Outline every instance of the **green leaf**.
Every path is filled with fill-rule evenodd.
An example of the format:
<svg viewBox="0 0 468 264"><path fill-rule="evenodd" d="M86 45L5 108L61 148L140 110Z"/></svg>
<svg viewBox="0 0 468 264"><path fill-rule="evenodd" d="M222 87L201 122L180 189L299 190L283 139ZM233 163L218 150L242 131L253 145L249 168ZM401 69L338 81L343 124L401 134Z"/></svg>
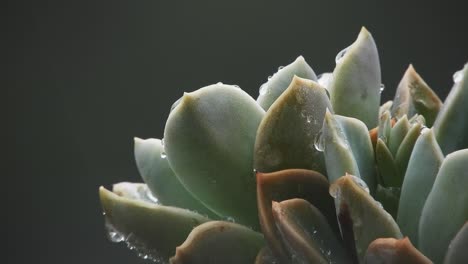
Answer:
<svg viewBox="0 0 468 264"><path fill-rule="evenodd" d="M387 146L394 157L397 153L397 151L401 144L404 138L410 129L411 126L408 120L406 115L405 115L399 119L392 128L390 132L390 137Z"/></svg>
<svg viewBox="0 0 468 264"><path fill-rule="evenodd" d="M397 169L399 182L397 187L401 187L408 165L408 163L416 141L420 135L423 126L420 122L415 122L404 138L402 142L399 147L395 156L395 162Z"/></svg>
<svg viewBox="0 0 468 264"><path fill-rule="evenodd" d="M410 64L398 86L394 101L393 99L392 115L398 119L399 119L405 115L411 117L418 113L425 117L428 127L432 126L439 111L442 106L442 102L434 92L425 82L415 70Z"/></svg>
<svg viewBox="0 0 468 264"><path fill-rule="evenodd" d="M142 178L147 184L153 195L157 198L159 202L165 205L173 206L192 210L208 216L213 219L219 218L215 214L190 194L180 182L170 167L164 152L160 139L145 139L134 138L134 147L136 163L140 174Z"/></svg>
<svg viewBox="0 0 468 264"><path fill-rule="evenodd" d="M279 70L271 78L269 77L268 81L260 87L259 94L257 101L263 109L268 110L270 107L277 99L289 86L295 75L296 76L311 80L317 80L316 74L301 55L295 61Z"/></svg>
<svg viewBox="0 0 468 264"><path fill-rule="evenodd" d="M376 158L376 162L380 176L380 180L383 186L388 187L400 187L403 180L399 175L397 169L394 159L390 151L385 144L383 140L379 138L377 141L375 154Z"/></svg>
<svg viewBox="0 0 468 264"><path fill-rule="evenodd" d="M326 109L331 107L325 89L315 82L297 77L294 78L289 87L268 110L258 129L254 152L254 166L257 171L264 172L270 172L293 168L310 169L325 173L323 154L314 147L314 142L315 138L321 129Z"/></svg>
<svg viewBox="0 0 468 264"><path fill-rule="evenodd" d="M359 169L347 138L339 122L338 123L333 114L328 111L327 110L323 124L323 129L320 141L318 144L323 144L323 148L324 152L328 178L331 183L340 177L348 173L356 175L360 178Z"/></svg>
<svg viewBox="0 0 468 264"><path fill-rule="evenodd" d="M431 191L428 196L422 211L419 226L418 248L435 263L442 263L449 244L456 234L459 229L463 226L468 219L468 194L467 190L468 182L468 149L463 149L452 153L446 156L438 173Z"/></svg>
<svg viewBox="0 0 468 264"><path fill-rule="evenodd" d="M129 192L121 190L116 193L107 190L103 187L100 187L99 192L101 204L106 218L106 223L110 237L113 241L118 242L125 241L130 248L134 248L141 253L155 260L161 260L165 261L175 253L175 248L183 242L189 234L193 228L205 222L209 221L209 219L197 213L184 209L173 207L159 205L135 198L139 196L129 195Z"/></svg>
<svg viewBox="0 0 468 264"><path fill-rule="evenodd" d="M468 148L468 119L466 115L468 111L468 62L463 69L454 74L454 85L446 99L442 108L434 124L434 131L437 139L444 154L447 154L460 149Z"/></svg>
<svg viewBox="0 0 468 264"><path fill-rule="evenodd" d="M435 139L432 129L425 129L421 135L417 140L410 158L401 191L397 221L404 235L409 237L417 247L418 244L418 230L421 213L427 197L432 188L435 179L444 158L442 152Z"/></svg>
<svg viewBox="0 0 468 264"><path fill-rule="evenodd" d="M374 263L397 264L405 263L418 264L433 264L430 260L415 248L407 237L403 239L385 238L380 238L375 240L370 244L368 248L364 259L364 263Z"/></svg>
<svg viewBox="0 0 468 264"><path fill-rule="evenodd" d="M325 216L333 231L338 235L339 233L336 221L336 214L332 199L328 194L329 184L325 176L317 172L308 170L296 169L290 169L271 173L265 173L257 172L257 194L259 213L259 217L263 234L264 234L269 246L276 257L282 262L289 263L291 259L286 246L281 238L280 232L274 220L272 209L272 201L282 201L297 198L303 199L309 202L319 209L321 213Z"/></svg>
<svg viewBox="0 0 468 264"><path fill-rule="evenodd" d="M359 175L366 183L372 195L374 193L376 184L376 173L374 161L374 151L368 130L364 123L357 119L338 115L334 115L335 119L339 123L350 146L354 158L359 169Z"/></svg>
<svg viewBox="0 0 468 264"><path fill-rule="evenodd" d="M382 139L385 144L389 144L388 143L390 140L390 135L392 127L390 111L386 111L380 116L379 120L378 133L378 138Z"/></svg>
<svg viewBox="0 0 468 264"><path fill-rule="evenodd" d="M291 199L279 203L274 201L272 206L274 218L283 240L293 259L293 263L345 263L349 261L349 257L341 243L341 238L339 241L323 215L315 206L302 199Z"/></svg>
<svg viewBox="0 0 468 264"><path fill-rule="evenodd" d="M250 264L254 262L259 251L264 245L263 235L236 223L217 221L211 221L198 226L192 231L183 244L177 247L175 256L170 259L170 264L182 264L189 263L196 264L215 263Z"/></svg>
<svg viewBox="0 0 468 264"><path fill-rule="evenodd" d="M466 222L454 238L450 243L444 260L444 264L468 263L468 252L466 248L468 244L468 222Z"/></svg>
<svg viewBox="0 0 468 264"><path fill-rule="evenodd" d="M237 87L220 84L216 84L202 88L192 93L185 93L180 102L170 113L165 130L165 148L170 166L184 186L197 198L217 214L233 218L238 222L254 228L258 227L255 186L255 178L253 172L253 149L257 128L264 114L263 109L246 93Z"/></svg>
<svg viewBox="0 0 468 264"><path fill-rule="evenodd" d="M397 187L383 187L382 185L378 184L375 194L375 200L376 200L381 203L381 204L386 211L395 219L397 218L398 209L400 196L401 194L401 188Z"/></svg>
<svg viewBox="0 0 468 264"><path fill-rule="evenodd" d="M356 256L360 263L362 263L365 253L370 243L378 238L385 237L401 238L402 236L398 227L391 215L386 212L372 197L364 187L357 177L348 174L340 178L330 186L330 194L335 198L335 202L341 233L345 242L349 252L356 252Z"/></svg>
<svg viewBox="0 0 468 264"><path fill-rule="evenodd" d="M381 79L380 66L377 48L373 38L369 32L363 27L356 41L349 47L338 54L336 67L334 71L334 78L330 86L331 103L336 114L352 117L356 118L364 122L369 129L377 126L380 101L380 93Z"/></svg>

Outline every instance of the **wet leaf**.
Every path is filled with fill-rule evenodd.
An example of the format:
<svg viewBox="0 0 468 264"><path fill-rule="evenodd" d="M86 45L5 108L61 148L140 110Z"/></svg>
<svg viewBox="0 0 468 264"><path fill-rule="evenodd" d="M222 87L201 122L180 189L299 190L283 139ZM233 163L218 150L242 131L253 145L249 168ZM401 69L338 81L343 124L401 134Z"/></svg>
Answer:
<svg viewBox="0 0 468 264"><path fill-rule="evenodd" d="M234 264L249 264L253 263L259 251L264 245L263 235L241 225L229 222L219 221L211 221L198 226L192 231L183 244L177 247L175 256L170 259L170 264L184 264L188 263L197 264L215 264L219 263Z"/></svg>
<svg viewBox="0 0 468 264"><path fill-rule="evenodd" d="M401 238L402 236L398 227L391 215L384 210L360 184L355 176L347 175L340 178L330 186L330 193L335 199L335 203L342 236L348 251L356 253L355 257L362 263L366 251L370 243L378 238L385 237Z"/></svg>
<svg viewBox="0 0 468 264"><path fill-rule="evenodd" d="M170 167L160 140L158 139L144 139L134 138L134 147L136 163L140 174L143 180L147 183L149 188L158 201L164 205L173 206L192 210L208 216L213 219L217 218L216 214L207 208L190 194L180 182Z"/></svg>
<svg viewBox="0 0 468 264"><path fill-rule="evenodd" d="M105 215L111 238L116 242L124 241L128 243L129 247L134 247L142 254L147 255L153 259L159 259L166 260L175 253L175 248L183 242L189 234L193 228L205 222L209 221L209 219L197 213L184 209L174 207L164 206L136 199L120 195L127 195L126 192L119 191L119 195L104 188L100 187L99 192L101 204Z"/></svg>
<svg viewBox="0 0 468 264"><path fill-rule="evenodd" d="M202 88L194 92L184 94L180 102L170 113L165 130L165 148L170 166L184 186L210 209L220 215L233 218L238 222L254 228L258 228L255 187L255 178L253 172L253 149L257 128L264 114L263 109L246 93L240 89L232 86L217 84Z"/></svg>
<svg viewBox="0 0 468 264"><path fill-rule="evenodd" d="M349 259L343 246L334 233L328 224L327 220L317 208L308 202L302 199L291 199L280 203L274 202L272 206L274 219L287 249L293 257L293 262L306 263L350 263Z"/></svg>
<svg viewBox="0 0 468 264"><path fill-rule="evenodd" d="M326 177L317 172L308 170L296 169L291 169L270 173L265 173L257 172L257 197L258 201L259 215L262 231L269 246L274 254L278 259L287 263L291 260L286 247L283 241L274 220L272 210L272 201L282 201L295 198L303 199L309 202L319 209L321 213L325 216L335 234L339 233L336 221L336 214L332 199L328 194L329 184Z"/></svg>
<svg viewBox="0 0 468 264"><path fill-rule="evenodd" d="M314 142L315 138L321 129L326 109L331 107L324 88L319 85L315 82L297 77L294 78L287 90L280 96L267 112L258 129L255 145L254 162L255 169L262 172L270 172L293 168L308 169L315 170L325 174L323 154L314 147Z"/></svg>
<svg viewBox="0 0 468 264"><path fill-rule="evenodd" d="M260 94L257 101L263 109L268 110L270 107L285 90L289 87L291 82L295 76L311 80L317 80L315 73L302 56L299 56L295 61L281 69L275 74L264 84L260 88Z"/></svg>
<svg viewBox="0 0 468 264"><path fill-rule="evenodd" d="M356 41L349 47L341 58L337 57L337 64L333 73L334 78L330 86L331 103L336 114L352 117L356 118L364 122L369 129L377 126L380 101L380 96L381 78L379 57L376 45L370 33L363 27Z"/></svg>

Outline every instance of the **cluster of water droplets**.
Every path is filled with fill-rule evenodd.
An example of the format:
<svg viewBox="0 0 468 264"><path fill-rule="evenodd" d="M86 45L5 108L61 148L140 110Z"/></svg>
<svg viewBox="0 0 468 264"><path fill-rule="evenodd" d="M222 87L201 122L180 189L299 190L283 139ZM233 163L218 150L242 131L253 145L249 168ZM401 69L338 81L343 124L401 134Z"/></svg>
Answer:
<svg viewBox="0 0 468 264"><path fill-rule="evenodd" d="M160 256L158 252L153 249L149 249L141 242L138 239L133 233L126 235L118 230L111 222L106 216L105 223L105 227L109 241L116 243L120 243L122 242L126 244L127 248L135 252L139 257L144 259L153 261L153 262L162 264L167 262Z"/></svg>

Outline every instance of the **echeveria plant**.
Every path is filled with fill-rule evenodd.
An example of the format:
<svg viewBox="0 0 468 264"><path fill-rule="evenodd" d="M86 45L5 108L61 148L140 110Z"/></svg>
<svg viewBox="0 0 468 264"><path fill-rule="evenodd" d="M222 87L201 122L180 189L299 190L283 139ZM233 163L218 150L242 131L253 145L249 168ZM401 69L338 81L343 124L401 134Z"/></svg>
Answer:
<svg viewBox="0 0 468 264"><path fill-rule="evenodd" d="M468 263L468 64L454 75L454 85L444 104L410 64L398 87L394 100L380 105L380 96L383 89L377 47L371 35L364 27L355 42L337 55L335 70L317 76L302 56L281 69L261 86L257 101L238 87L219 83L185 94L173 105L166 123L163 139L135 139L135 157L139 172L145 183L118 183L110 191L101 187L99 192L110 239L115 242L124 241L144 258L173 263L458 263Z"/></svg>

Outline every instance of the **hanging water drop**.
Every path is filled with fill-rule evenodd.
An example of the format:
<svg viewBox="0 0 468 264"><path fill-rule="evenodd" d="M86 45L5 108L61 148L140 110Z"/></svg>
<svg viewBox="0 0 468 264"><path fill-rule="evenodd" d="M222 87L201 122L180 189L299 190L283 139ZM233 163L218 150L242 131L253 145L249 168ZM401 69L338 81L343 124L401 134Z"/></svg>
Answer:
<svg viewBox="0 0 468 264"><path fill-rule="evenodd" d="M322 130L320 130L315 137L314 142L314 146L317 151L322 152L324 151L324 141L323 134Z"/></svg>
<svg viewBox="0 0 468 264"><path fill-rule="evenodd" d="M268 76L267 80L269 81L272 77L273 76Z"/></svg>
<svg viewBox="0 0 468 264"><path fill-rule="evenodd" d="M381 94L384 90L385 88L385 85L382 83L381 82L379 90Z"/></svg>
<svg viewBox="0 0 468 264"><path fill-rule="evenodd" d="M335 60L336 64L339 64L346 53L348 51L349 47L348 47L344 49L339 52L336 56Z"/></svg>
<svg viewBox="0 0 468 264"><path fill-rule="evenodd" d="M167 157L165 150L165 146L164 137L161 141L161 147L162 147L160 156L163 160L164 159Z"/></svg>
<svg viewBox="0 0 468 264"><path fill-rule="evenodd" d="M455 84L460 82L462 79L462 74L463 70L464 69L460 70L454 73L453 76L453 80Z"/></svg>

